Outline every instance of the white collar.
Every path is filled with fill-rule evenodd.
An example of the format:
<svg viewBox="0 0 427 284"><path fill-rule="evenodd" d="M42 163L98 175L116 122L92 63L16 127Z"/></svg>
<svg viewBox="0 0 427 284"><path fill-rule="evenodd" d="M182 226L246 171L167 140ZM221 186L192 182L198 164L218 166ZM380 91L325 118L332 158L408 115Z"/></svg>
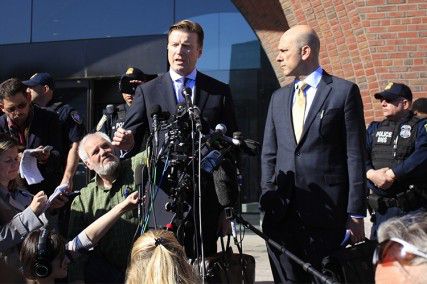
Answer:
<svg viewBox="0 0 427 284"><path fill-rule="evenodd" d="M196 80L197 70L196 68L189 74L187 76L183 76L177 73L171 68L170 67L169 71L172 81L175 81L183 77L189 78L195 81Z"/></svg>
<svg viewBox="0 0 427 284"><path fill-rule="evenodd" d="M318 68L306 77L303 81L311 87L316 88L320 82L323 72L323 70L321 66L318 67ZM297 87L297 83L301 81L297 80L295 82L295 90Z"/></svg>

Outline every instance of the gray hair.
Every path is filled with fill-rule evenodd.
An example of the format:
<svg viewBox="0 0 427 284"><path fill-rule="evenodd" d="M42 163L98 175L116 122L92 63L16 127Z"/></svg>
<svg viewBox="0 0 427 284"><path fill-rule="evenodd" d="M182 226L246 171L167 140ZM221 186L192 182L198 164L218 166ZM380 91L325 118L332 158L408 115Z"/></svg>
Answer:
<svg viewBox="0 0 427 284"><path fill-rule="evenodd" d="M87 139L91 136L95 135L105 140L111 144L111 140L109 136L102 132L97 132L93 133L90 133L84 136L82 140L80 141L78 149L78 154L80 158L84 163L89 157L87 153L84 148L85 143L86 145Z"/></svg>
<svg viewBox="0 0 427 284"><path fill-rule="evenodd" d="M398 238L403 240L413 245L423 252L427 253L427 212L421 212L416 214L410 214L400 217L392 218L381 224L378 230L378 241L381 242L391 238ZM416 265L427 262L427 259L421 257L417 257L413 260L412 264Z"/></svg>

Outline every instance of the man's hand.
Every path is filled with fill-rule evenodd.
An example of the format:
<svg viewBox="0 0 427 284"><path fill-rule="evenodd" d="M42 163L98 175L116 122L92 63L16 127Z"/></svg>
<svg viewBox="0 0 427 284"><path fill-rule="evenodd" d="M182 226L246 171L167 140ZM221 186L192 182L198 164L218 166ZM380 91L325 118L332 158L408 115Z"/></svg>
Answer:
<svg viewBox="0 0 427 284"><path fill-rule="evenodd" d="M130 210L136 208L138 203L143 202L144 202L145 198L145 196L141 199L140 200L138 191L134 191L136 192L131 193L125 200L121 202L122 208L122 212L125 212Z"/></svg>
<svg viewBox="0 0 427 284"><path fill-rule="evenodd" d="M382 169L375 170L371 169L367 171L367 178L374 183L374 185L381 189L386 189L390 188L394 181L394 178L392 178L390 174L387 174L388 170L389 171L393 172L388 168L380 168ZM393 175L394 176L394 172Z"/></svg>
<svg viewBox="0 0 427 284"><path fill-rule="evenodd" d="M60 181L60 185L67 185L66 192L71 193L69 192L73 192L73 177L71 177L69 178L64 176L61 182Z"/></svg>
<svg viewBox="0 0 427 284"><path fill-rule="evenodd" d="M124 128L118 128L114 135L113 139L112 144L118 148L118 149L127 151L131 150L134 146L135 140L134 142L134 137L132 131L123 129Z"/></svg>
<svg viewBox="0 0 427 284"><path fill-rule="evenodd" d="M357 218L349 217L347 224L347 228L350 232L350 238L352 243L355 244L364 241L365 237L364 224L364 219L362 218Z"/></svg>
<svg viewBox="0 0 427 284"><path fill-rule="evenodd" d="M36 158L38 162L42 164L46 163L50 155L50 153L51 147L47 146L40 146L35 149L38 151L33 152L32 155L33 156Z"/></svg>

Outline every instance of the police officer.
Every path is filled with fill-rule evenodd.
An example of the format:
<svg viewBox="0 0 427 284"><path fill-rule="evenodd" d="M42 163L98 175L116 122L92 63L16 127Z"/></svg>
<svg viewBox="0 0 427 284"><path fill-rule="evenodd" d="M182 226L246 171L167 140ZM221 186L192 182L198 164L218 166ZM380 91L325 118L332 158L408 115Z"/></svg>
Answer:
<svg viewBox="0 0 427 284"><path fill-rule="evenodd" d="M367 170L368 186L372 192L368 198L368 203L374 214L372 219L373 225L371 232L371 238L376 240L376 233L379 225L391 217L401 216L415 210L425 210L427 203L427 124L425 119L418 118L410 109L412 101L412 92L408 86L398 83L389 83L383 92L375 94L375 98L380 101L385 120L378 122L372 122L367 129Z"/></svg>
<svg viewBox="0 0 427 284"><path fill-rule="evenodd" d="M412 107L413 112L419 117L422 118L427 118L427 98L419 98L413 102Z"/></svg>
<svg viewBox="0 0 427 284"><path fill-rule="evenodd" d="M63 135L64 156L67 158L64 161L65 167L65 171L62 179L61 184L68 184L71 191L72 190L73 184L73 179L78 163L78 144L85 134L86 130L82 118L78 112L69 105L57 100L54 95L55 85L52 76L48 73L36 73L28 80L22 82L27 86L30 93L32 102L41 107L44 107L58 114L64 132Z"/></svg>
<svg viewBox="0 0 427 284"><path fill-rule="evenodd" d="M126 72L121 78L119 82L119 89L125 103L115 106L111 105L107 105L106 109L103 116L99 122L96 129L100 131L105 133L112 139L116 130L120 127L122 127L125 121L126 114L132 103L135 92L137 86L154 78L158 76L154 75L150 75L146 74L139 69L134 67L129 67Z"/></svg>

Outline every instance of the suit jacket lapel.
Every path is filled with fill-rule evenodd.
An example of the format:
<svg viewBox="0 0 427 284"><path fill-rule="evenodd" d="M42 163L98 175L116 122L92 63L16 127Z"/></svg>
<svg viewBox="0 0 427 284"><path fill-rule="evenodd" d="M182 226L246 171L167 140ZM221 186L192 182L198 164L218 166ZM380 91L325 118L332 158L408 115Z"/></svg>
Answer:
<svg viewBox="0 0 427 284"><path fill-rule="evenodd" d="M161 85L165 90L166 94L170 94L166 96L166 104L169 112L172 114L176 112L176 109L177 101L174 86L169 72L167 72L163 78Z"/></svg>
<svg viewBox="0 0 427 284"><path fill-rule="evenodd" d="M291 86L290 84L288 90L285 91L285 106L287 109L287 111L285 111L285 121L289 121L290 128L292 131L292 135L293 139L289 139L294 142L294 146L296 145L295 130L294 132L292 113L293 101L293 97L295 88L295 84L292 84Z"/></svg>
<svg viewBox="0 0 427 284"><path fill-rule="evenodd" d="M202 72L197 72L195 86L196 91L194 100L194 104L199 107L199 108L202 113L206 103L209 95L203 88L205 84L205 76Z"/></svg>
<svg viewBox="0 0 427 284"><path fill-rule="evenodd" d="M302 141L307 132L317 115L324 102L330 93L331 89L332 89L329 84L333 82L331 76L324 71L324 73L317 87L317 91L316 93L308 114L305 121L303 130L300 141Z"/></svg>

